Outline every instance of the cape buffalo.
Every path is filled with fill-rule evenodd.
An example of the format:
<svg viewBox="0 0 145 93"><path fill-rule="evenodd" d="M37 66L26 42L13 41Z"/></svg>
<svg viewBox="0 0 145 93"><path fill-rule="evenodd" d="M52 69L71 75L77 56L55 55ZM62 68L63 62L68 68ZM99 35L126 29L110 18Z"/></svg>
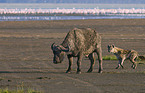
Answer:
<svg viewBox="0 0 145 93"><path fill-rule="evenodd" d="M70 73L71 72L71 68L73 60L73 57L77 57L78 58L77 61L77 73L81 73L81 67L80 67L83 56L84 55L90 59L91 63L90 67L88 71L88 72L92 72L93 70L95 58L94 57L94 52L96 52L98 56L99 64L99 71L97 72L102 73L102 55L101 42L101 38L98 33L94 30L90 28L85 28L81 29L75 28L70 31L69 31L67 35L62 43L63 44L57 45L54 43L51 45L51 49L52 49L54 55L53 62L53 63L58 64L56 63L61 63L63 60L65 54L67 54L67 55L69 62L69 66L67 71L66 72L66 73Z"/></svg>

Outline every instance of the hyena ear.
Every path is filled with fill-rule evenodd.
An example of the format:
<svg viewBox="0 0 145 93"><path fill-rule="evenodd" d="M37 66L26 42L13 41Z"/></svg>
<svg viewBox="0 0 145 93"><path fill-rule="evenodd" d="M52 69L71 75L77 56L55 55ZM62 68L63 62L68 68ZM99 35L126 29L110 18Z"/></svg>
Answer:
<svg viewBox="0 0 145 93"><path fill-rule="evenodd" d="M113 43L112 47L114 48L115 46Z"/></svg>
<svg viewBox="0 0 145 93"><path fill-rule="evenodd" d="M111 45L108 45L108 49L110 46Z"/></svg>

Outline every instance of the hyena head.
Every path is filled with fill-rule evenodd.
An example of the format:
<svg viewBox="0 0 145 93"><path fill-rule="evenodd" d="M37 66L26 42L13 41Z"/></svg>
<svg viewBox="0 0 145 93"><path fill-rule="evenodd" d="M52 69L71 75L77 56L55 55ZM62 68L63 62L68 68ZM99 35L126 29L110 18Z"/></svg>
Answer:
<svg viewBox="0 0 145 93"><path fill-rule="evenodd" d="M114 53L115 49L115 45L108 45L108 52L110 53Z"/></svg>
<svg viewBox="0 0 145 93"><path fill-rule="evenodd" d="M64 58L65 52L68 52L69 50L68 46L67 48L64 48L64 47L60 45L60 46L54 44L54 42L51 46L51 48L53 52L54 56L53 59L53 63L56 64L61 63L62 62Z"/></svg>

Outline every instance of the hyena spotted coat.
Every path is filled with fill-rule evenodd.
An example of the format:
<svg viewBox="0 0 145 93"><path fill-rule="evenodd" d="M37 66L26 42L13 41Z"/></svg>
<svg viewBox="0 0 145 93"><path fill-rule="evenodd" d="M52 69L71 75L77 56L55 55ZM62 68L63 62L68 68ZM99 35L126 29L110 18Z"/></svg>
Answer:
<svg viewBox="0 0 145 93"><path fill-rule="evenodd" d="M54 55L53 61L55 64L60 63L62 62L65 54L67 54L67 55L69 62L69 66L66 72L66 73L70 73L71 72L71 68L73 60L73 57L77 57L78 58L77 63L77 73L81 73L81 63L83 56L83 55L88 57L90 59L91 63L90 67L88 71L88 72L92 72L93 70L95 58L94 60L94 52L96 52L98 56L99 64L99 71L97 72L101 73L102 71L102 55L101 42L101 38L99 34L94 30L89 28L83 29L82 29L75 28L70 31L69 31L64 40L62 43L63 44L57 45L53 43L51 47L52 50Z"/></svg>
<svg viewBox="0 0 145 93"><path fill-rule="evenodd" d="M137 65L135 61L135 58L136 60L138 56L138 52L134 50L126 50L116 47L114 46L116 45L108 45L108 52L113 53L114 53L114 54L117 58L119 61L118 66L115 68L117 69L121 66L123 68L124 68L123 65L123 63L125 59L129 59L133 64L131 67L134 69L136 69Z"/></svg>

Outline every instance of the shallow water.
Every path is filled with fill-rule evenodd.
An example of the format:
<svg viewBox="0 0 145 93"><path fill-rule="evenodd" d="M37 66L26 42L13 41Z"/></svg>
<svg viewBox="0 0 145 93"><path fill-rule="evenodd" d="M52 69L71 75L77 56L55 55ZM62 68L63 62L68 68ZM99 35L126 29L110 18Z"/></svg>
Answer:
<svg viewBox="0 0 145 93"><path fill-rule="evenodd" d="M0 9L27 9L25 10L30 9L35 9L33 10L38 9L134 9L132 10L137 9L144 9L145 4L50 4L44 3L46 4L0 4ZM14 16L10 15L12 16L6 14L4 15L0 15L0 21L20 21L37 20L77 20L94 19L143 19L145 18L145 14L144 13L142 14L120 14L104 15L89 15L73 16L71 15L67 16L62 16L64 15L58 16L47 16L49 15L43 16L37 16L39 15L34 16L30 16L29 14L29 16L17 15L19 16L15 15Z"/></svg>
<svg viewBox="0 0 145 93"><path fill-rule="evenodd" d="M83 15L85 16L0 16L0 21L22 21L37 20L78 20L93 19L144 19L145 18L145 14L127 14L129 15L125 14L127 15L109 15L103 16L95 15L91 16L90 14L90 16L86 15L87 16Z"/></svg>

